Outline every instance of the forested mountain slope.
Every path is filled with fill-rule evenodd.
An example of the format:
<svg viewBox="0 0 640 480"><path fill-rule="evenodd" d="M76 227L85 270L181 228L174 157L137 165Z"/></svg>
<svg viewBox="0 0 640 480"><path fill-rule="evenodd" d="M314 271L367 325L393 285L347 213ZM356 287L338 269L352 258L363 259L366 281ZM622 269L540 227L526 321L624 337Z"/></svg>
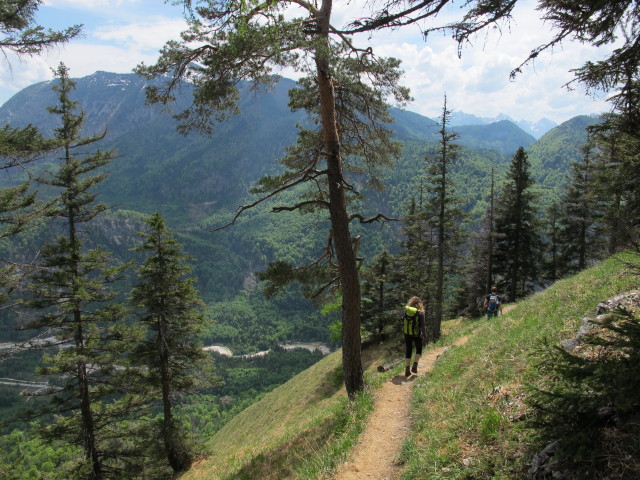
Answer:
<svg viewBox="0 0 640 480"><path fill-rule="evenodd" d="M269 93L254 92L243 84L240 104L241 114L229 117L225 122L215 125L213 135L207 136L192 133L185 137L176 132L173 118L157 106L146 106L144 95L145 80L135 75L99 72L78 80L74 97L86 113L85 135L109 131L102 148L116 148L120 158L111 165L111 177L102 188L106 202L116 202L124 208L149 212L155 208L198 207L199 213L219 211L220 207L234 208L246 197L247 187L266 172L274 168L273 159L282 156L284 146L294 143L297 132L295 125L304 121L301 114L289 111L287 91L295 85L291 80L281 79ZM53 118L45 109L55 101L50 82L44 82L29 87L18 93L0 108L0 123L8 123L17 127L31 123L48 132L55 127ZM495 150L510 155L519 147L531 144L534 139L510 122L505 121L485 126L457 127L461 135L458 143L473 149ZM437 140L438 126L434 121L414 113L394 110L394 130L402 141L433 142ZM191 92L189 85L185 85L181 96L173 107L175 111L186 106Z"/></svg>
<svg viewBox="0 0 640 480"><path fill-rule="evenodd" d="M271 207L294 200L296 192L289 192L277 201L258 206L241 217L233 228L213 233L212 229L229 222L238 206L250 203L249 188L265 173L278 171L275 159L283 155L284 147L295 142L297 131L295 125L306 121L301 114L289 111L287 90L295 86L293 80L281 79L270 92L253 92L248 85L242 85L240 113L215 126L211 136L194 133L184 137L175 131L176 124L170 114L145 105L144 88L147 81L135 75L99 72L78 80L74 96L86 113L85 135L108 130L100 149L115 148L118 157L109 165L110 175L100 186L100 199L112 207L110 214L94 229L101 241L121 259L129 258L132 237L142 224L142 214L160 211L194 260L195 273L206 301L216 301L231 297L254 283L254 273L275 259L297 262L313 259L323 247L327 231L325 218L288 212L271 214ZM551 160L568 155L574 158L578 151L583 124L577 119L558 127L537 141L510 122L455 127L462 134L458 142L465 147L453 171L457 192L474 221L486 211L491 171L495 171L498 185L510 161L510 155L519 145L530 145L536 178L551 192L563 185L568 162ZM380 172L387 191L374 193L363 189L359 208L365 215L381 213L396 218L402 217L411 198L419 196L426 166L425 157L433 154L439 127L434 121L412 112L393 110L395 135L404 145L404 151L395 168ZM49 132L55 127L46 107L55 103L50 81L25 88L0 108L0 122L20 126L31 122ZM357 234L365 233L360 251L368 260L384 247L398 248L399 222L381 227L355 227ZM0 185L20 180L21 172L15 171L0 173ZM185 85L176 107L186 107L190 92L189 85ZM37 229L22 244L38 244Z"/></svg>
<svg viewBox="0 0 640 480"><path fill-rule="evenodd" d="M546 344L555 345L576 335L585 316L593 315L600 302L638 287L637 278L625 262L639 262L638 255L626 255L605 261L573 277L565 279L519 303L505 315L493 320L456 319L445 322L443 339L427 350L453 344L461 335L470 335L469 341L463 346L448 349L429 374L419 376L413 383L413 429L406 434L403 461L406 478L424 479L443 478L472 473L476 477L501 476L505 478L524 478L533 458L545 445L540 443L540 430L523 427L531 413L525 404L530 387L544 385L534 365ZM192 480L211 479L256 478L331 478L335 468L347 457L361 430L371 406L371 393L366 393L352 405L346 403L346 395L338 379L341 353L337 352L292 379L240 414L213 437L204 447L204 458L181 478ZM376 373L376 366L389 364L401 359L402 343L398 335L394 340L364 349L364 361L372 385L391 381L400 386L403 380L401 365L387 373Z"/></svg>
<svg viewBox="0 0 640 480"><path fill-rule="evenodd" d="M255 201L248 191L262 175L279 171L276 159L282 155L286 146L295 143L296 125L308 120L288 109L286 91L296 84L283 78L271 92L256 93L243 84L241 95L241 113L214 127L213 135L180 135L170 114L145 106L143 80L135 76L100 72L77 81L74 98L86 112L86 135L109 131L99 147L103 150L113 148L118 156L108 167L110 175L100 186L99 198L111 208L91 224L89 242L111 252L117 261L140 260L132 250L146 215L159 210L192 260L198 288L206 305L207 326L200 339L207 345L230 346L237 355L275 349L259 368L250 361L238 357L219 360L228 383L218 391L207 393L209 406L230 391L240 396L236 404L218 405L226 418L294 372L310 358L301 358L293 367L277 346L286 341L330 342L330 326L338 314L323 315L294 287L281 298L265 299L255 275L275 259L297 264L312 262L325 248L329 223L324 216L294 212L271 213L274 206L297 203L300 191L285 192L276 199L256 206L239 217L232 228L213 231L231 220L238 207ZM478 220L486 213L492 171L498 188L510 163L511 150L523 143L542 152L534 173L545 182L542 187L554 193L564 184L564 164L548 162L558 148L578 153L581 122L568 122L561 131L563 142L553 142L553 132L536 142L508 121L482 126L458 127L462 134L459 142L463 147L450 173L463 209L469 215L468 232L477 231ZM353 176L354 196L351 208L367 217L380 213L402 219L412 198L424 201L428 160L437 157L438 126L434 121L411 112L394 110L396 138L403 144L403 153L394 166L378 172L386 191L368 191L361 177ZM9 122L16 127L32 122L50 134L55 126L45 108L56 102L49 82L26 88L0 109L0 122ZM385 248L397 252L402 242L401 221L364 226L353 223L353 235L361 235L359 254L368 262ZM2 256L28 264L35 258L43 244L55 234L55 226L48 223L1 242ZM0 313L0 342L7 344L24 339L25 333L14 332L16 318L6 309ZM30 379L37 360L20 358L5 365L4 376L15 375L19 380ZM322 387L333 396L338 390L340 371L330 367ZM21 169L0 171L0 187L28 178ZM8 386L0 399L13 409L20 401L15 386ZM214 408L204 421L208 427L225 423ZM178 102L183 107L189 94L188 84ZM276 363L280 366L268 382L266 373ZM118 293L126 297L131 274ZM51 159L44 158L33 168L46 168ZM329 422L332 431L341 426L341 420ZM48 191L44 186L40 192L45 199ZM189 412L193 419L199 414L194 410Z"/></svg>
<svg viewBox="0 0 640 480"><path fill-rule="evenodd" d="M115 148L119 157L110 165L111 175L101 188L103 200L120 208L148 213L157 210L165 211L172 221L194 222L223 210L233 210L245 201L248 189L258 178L276 168L273 160L283 155L284 147L295 142L297 131L295 125L305 121L301 113L289 110L287 91L296 85L293 81L283 78L268 92L253 92L247 84L241 88L240 115L232 115L222 123L215 125L211 137L193 132L186 137L176 132L176 123L171 115L158 107L145 105L144 88L147 81L133 74L96 73L78 80L74 97L86 113L85 134L94 134L106 129L108 133L101 148ZM461 135L457 142L471 150L497 152L506 157L499 162L505 164L518 147L524 146L531 152L532 164L540 169L539 180L552 189L563 183L563 176L576 153L576 145L583 143L585 121L579 117L554 129L538 141L511 122L506 120L485 125L457 126L453 129ZM44 82L25 88L0 107L0 123L8 123L16 127L31 123L50 133L55 119L45 110L55 99L50 82ZM398 139L410 145L437 142L439 126L433 120L412 112L393 109L395 122L392 126ZM175 112L186 106L191 93L190 85L185 85L173 108ZM410 146L411 153L403 156L402 162L415 163L410 156L424 157L424 153ZM4 175L0 179L0 185L7 179ZM487 164L496 163L493 157Z"/></svg>
<svg viewBox="0 0 640 480"><path fill-rule="evenodd" d="M580 160L583 154L580 147L587 143L587 134L586 129L600 121L600 116L577 116L563 123L547 133L527 149L536 181L545 189L545 194L553 195L555 190L566 182L566 176L570 170L571 164Z"/></svg>

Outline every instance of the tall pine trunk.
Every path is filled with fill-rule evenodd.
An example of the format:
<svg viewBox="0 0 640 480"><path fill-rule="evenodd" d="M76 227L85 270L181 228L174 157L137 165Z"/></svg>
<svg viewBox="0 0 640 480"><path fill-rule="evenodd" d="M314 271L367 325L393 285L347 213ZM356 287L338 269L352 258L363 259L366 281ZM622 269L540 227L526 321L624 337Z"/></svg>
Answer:
<svg viewBox="0 0 640 480"><path fill-rule="evenodd" d="M493 246L494 232L495 194L495 175L493 167L491 173L490 196L490 200L488 224L488 230L486 275L485 292L490 292L493 285L493 253L494 248Z"/></svg>
<svg viewBox="0 0 640 480"><path fill-rule="evenodd" d="M443 315L444 291L444 263L445 235L446 186L446 168L447 156L446 145L444 145L441 175L441 188L439 202L438 229L438 247L436 283L436 298L435 307L434 330L434 341L438 341L441 335L441 326Z"/></svg>
<svg viewBox="0 0 640 480"><path fill-rule="evenodd" d="M316 55L317 80L319 92L324 150L327 165L329 196L329 208L333 240L339 267L342 296L342 350L344 379L346 390L351 399L356 393L364 388L363 372L361 362L360 313L360 289L356 259L349 227L350 220L346 208L345 183L343 179L343 170L340 146L334 88L330 77L329 62L327 57L328 47L329 21L331 16L332 0L323 0L319 25L320 30L326 39L327 50L323 52L318 51Z"/></svg>

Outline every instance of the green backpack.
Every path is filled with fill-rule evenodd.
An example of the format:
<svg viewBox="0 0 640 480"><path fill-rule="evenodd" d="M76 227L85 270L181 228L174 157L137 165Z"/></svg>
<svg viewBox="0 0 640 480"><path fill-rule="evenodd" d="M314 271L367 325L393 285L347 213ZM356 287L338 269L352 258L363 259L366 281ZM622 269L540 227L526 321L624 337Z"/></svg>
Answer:
<svg viewBox="0 0 640 480"><path fill-rule="evenodd" d="M403 333L412 336L420 336L419 313L417 308L407 306L404 313L402 321L403 321Z"/></svg>

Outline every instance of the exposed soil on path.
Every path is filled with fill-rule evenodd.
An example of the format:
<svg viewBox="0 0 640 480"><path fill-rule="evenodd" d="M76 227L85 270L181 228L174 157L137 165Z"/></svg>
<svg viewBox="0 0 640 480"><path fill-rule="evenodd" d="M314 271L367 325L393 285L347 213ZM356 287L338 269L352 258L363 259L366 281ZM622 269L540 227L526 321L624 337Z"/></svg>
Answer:
<svg viewBox="0 0 640 480"><path fill-rule="evenodd" d="M366 479L385 480L393 480L397 478L402 467L398 460L402 445L410 426L410 408L412 383L416 376L406 377L402 375L396 375L377 390L374 409L360 438L358 443L354 448L348 460L340 466L333 480L362 480ZM425 353L421 359L418 371L418 376L432 369L438 357L450 347L446 346ZM453 345L457 346L462 345L468 340L469 335L458 339Z"/></svg>

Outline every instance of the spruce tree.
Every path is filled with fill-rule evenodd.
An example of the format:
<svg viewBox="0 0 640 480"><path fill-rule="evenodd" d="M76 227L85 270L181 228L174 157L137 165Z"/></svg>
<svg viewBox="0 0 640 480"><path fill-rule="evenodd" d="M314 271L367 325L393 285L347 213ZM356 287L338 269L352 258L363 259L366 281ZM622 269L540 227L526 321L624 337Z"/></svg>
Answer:
<svg viewBox="0 0 640 480"><path fill-rule="evenodd" d="M77 25L61 31L55 31L36 24L36 14L41 2L40 0L0 0L0 30L3 35L0 39L0 49L7 60L9 51L19 56L39 54L46 50L69 41L80 34L81 26ZM47 206L39 204L29 182L20 185L0 189L0 239L13 235L43 219ZM33 125L22 128L16 128L6 125L0 131L0 170L23 166L55 147L56 142L46 141ZM0 308L10 308L3 304L10 299L9 292L15 292L20 286L18 282L27 268L14 262L0 265ZM2 351L0 358L12 353L13 349Z"/></svg>
<svg viewBox="0 0 640 480"><path fill-rule="evenodd" d="M436 257L436 249L434 243L435 235L432 222L430 222L420 193L417 203L415 197L411 197L411 201L407 208L407 214L403 216L402 221L403 226L401 248L400 252L396 255L394 279L397 286L399 304L403 305L411 296L417 296L423 300L425 308L426 322L428 341L434 341L433 319L434 307L433 302L429 301L431 294L435 289Z"/></svg>
<svg viewBox="0 0 640 480"><path fill-rule="evenodd" d="M451 178L451 170L458 158L461 147L453 142L460 137L458 133L449 129L451 112L447 107L446 95L440 122L438 151L433 155L427 155L427 189L429 196L429 203L427 209L434 225L436 256L436 267L435 290L424 302L433 302L434 308L434 334L436 342L440 337L441 324L444 314L445 290L451 275L456 272L459 259L457 249L462 241L462 231L460 226L465 214L461 208L461 200L455 196L455 188Z"/></svg>
<svg viewBox="0 0 640 480"><path fill-rule="evenodd" d="M531 188L534 182L530 173L530 165L525 151L521 146L514 155L505 183L498 197L496 207L496 224L495 259L494 263L496 272L503 277L507 288L508 300L513 301L527 293L538 279L538 266L541 250L538 221L536 217L536 197Z"/></svg>
<svg viewBox="0 0 640 480"><path fill-rule="evenodd" d="M541 272L543 278L548 282L553 283L561 277L560 248L560 234L561 228L560 224L561 208L558 202L554 202L547 210L543 223L543 230L542 247L545 255L543 258Z"/></svg>
<svg viewBox="0 0 640 480"><path fill-rule="evenodd" d="M602 231L602 222L597 219L600 215L599 206L595 195L594 174L594 168L592 160L593 147L589 143L583 147L583 156L581 161L572 164L568 183L559 205L559 220L557 263L557 273L559 277L569 274L573 274L586 268L589 263L602 258L604 250Z"/></svg>
<svg viewBox="0 0 640 480"><path fill-rule="evenodd" d="M640 195L637 186L640 181L640 162L638 162L638 152L640 148L640 115L637 111L640 107L640 82L637 71L630 75L619 94L613 97L614 111L604 116L604 121L590 129L590 138L594 144L593 181L592 191L597 199L601 214L599 219L605 226L605 234L609 240L608 253L612 254L633 244L638 242L638 231L640 223Z"/></svg>
<svg viewBox="0 0 640 480"><path fill-rule="evenodd" d="M123 469L129 459L128 452L121 452L122 440L117 433L120 422L126 418L130 402L121 398L116 380L119 365L124 366L123 352L130 348L129 342L135 339L135 332L121 323L126 317L126 309L114 300L116 295L112 286L127 266L110 266L110 255L99 249L86 249L84 239L87 232L82 228L102 213L107 206L95 202L96 194L91 191L106 175L97 171L111 161L112 152L83 153L88 146L102 139L104 135L81 137L84 114L77 112L77 103L69 99L75 83L69 79L67 68L61 64L55 72L60 81L53 86L58 95L58 105L48 108L51 113L60 117L62 125L55 130L55 136L62 146L62 155L57 170L38 176L37 181L59 192L52 208L52 230L59 228L62 233L42 248L42 263L31 277L31 284L25 306L34 310L35 317L26 328L51 331L59 348L45 358L46 363L38 372L52 379L54 386L35 395L43 398L37 408L27 414L47 418L41 422L40 432L48 441L62 441L79 447L83 453L74 471L67 473L73 478L99 479L116 477L113 469Z"/></svg>
<svg viewBox="0 0 640 480"><path fill-rule="evenodd" d="M33 189L30 180L20 184L0 189L0 239L8 238L45 221L51 204L37 200L37 191ZM39 131L31 125L20 129L13 128L7 125L0 132L0 170L22 167L31 162L52 151L59 143L55 140L43 138ZM0 309L12 307L4 304L11 298L10 292L17 292L21 287L20 282L28 267L15 261L10 262L5 258L0 258ZM13 348L0 353L0 358L13 352Z"/></svg>
<svg viewBox="0 0 640 480"><path fill-rule="evenodd" d="M394 258L386 249L372 260L372 264L363 272L362 305L362 325L365 330L372 335L374 339L382 339L385 334L385 330L397 320L399 308L403 301L398 296L398 291L394 282Z"/></svg>
<svg viewBox="0 0 640 480"><path fill-rule="evenodd" d="M494 257L493 252L495 232L495 172L493 168L491 170L490 191L488 212L487 213L485 222L486 226L486 258L485 287L484 292L490 292L492 287L495 283L494 279L493 262Z"/></svg>
<svg viewBox="0 0 640 480"><path fill-rule="evenodd" d="M618 129L617 116L613 114L606 114L604 122L596 128L591 130L591 137L596 146L594 166L594 195L597 200L597 209L603 224L602 233L608 241L606 250L609 255L613 255L626 245L629 233L625 219L624 213L625 195L625 179L623 137Z"/></svg>
<svg viewBox="0 0 640 480"><path fill-rule="evenodd" d="M494 230L495 202L494 172L493 168L491 172L489 203L485 215L481 218L479 230L470 236L470 247L467 255L467 259L464 263L465 268L461 291L457 301L458 310L469 316L475 316L482 313L483 301L485 296L497 282L493 273L494 251L494 240L495 234Z"/></svg>
<svg viewBox="0 0 640 480"><path fill-rule="evenodd" d="M206 371L210 358L196 338L204 326L205 320L202 310L202 303L194 286L195 280L187 277L191 271L181 251L181 246L173 237L159 213L155 213L147 221L148 231L140 234L143 243L135 249L147 255L138 272L139 279L131 293L133 305L140 311L140 320L148 329L150 333L144 341L139 344L133 353L134 363L145 366L146 373L142 380L147 388L146 394L147 402L160 403L162 414L159 424L165 457L174 472L185 471L191 463L194 453L187 441L187 431L176 416L174 409L178 394L192 391L196 386L211 383L211 371Z"/></svg>

